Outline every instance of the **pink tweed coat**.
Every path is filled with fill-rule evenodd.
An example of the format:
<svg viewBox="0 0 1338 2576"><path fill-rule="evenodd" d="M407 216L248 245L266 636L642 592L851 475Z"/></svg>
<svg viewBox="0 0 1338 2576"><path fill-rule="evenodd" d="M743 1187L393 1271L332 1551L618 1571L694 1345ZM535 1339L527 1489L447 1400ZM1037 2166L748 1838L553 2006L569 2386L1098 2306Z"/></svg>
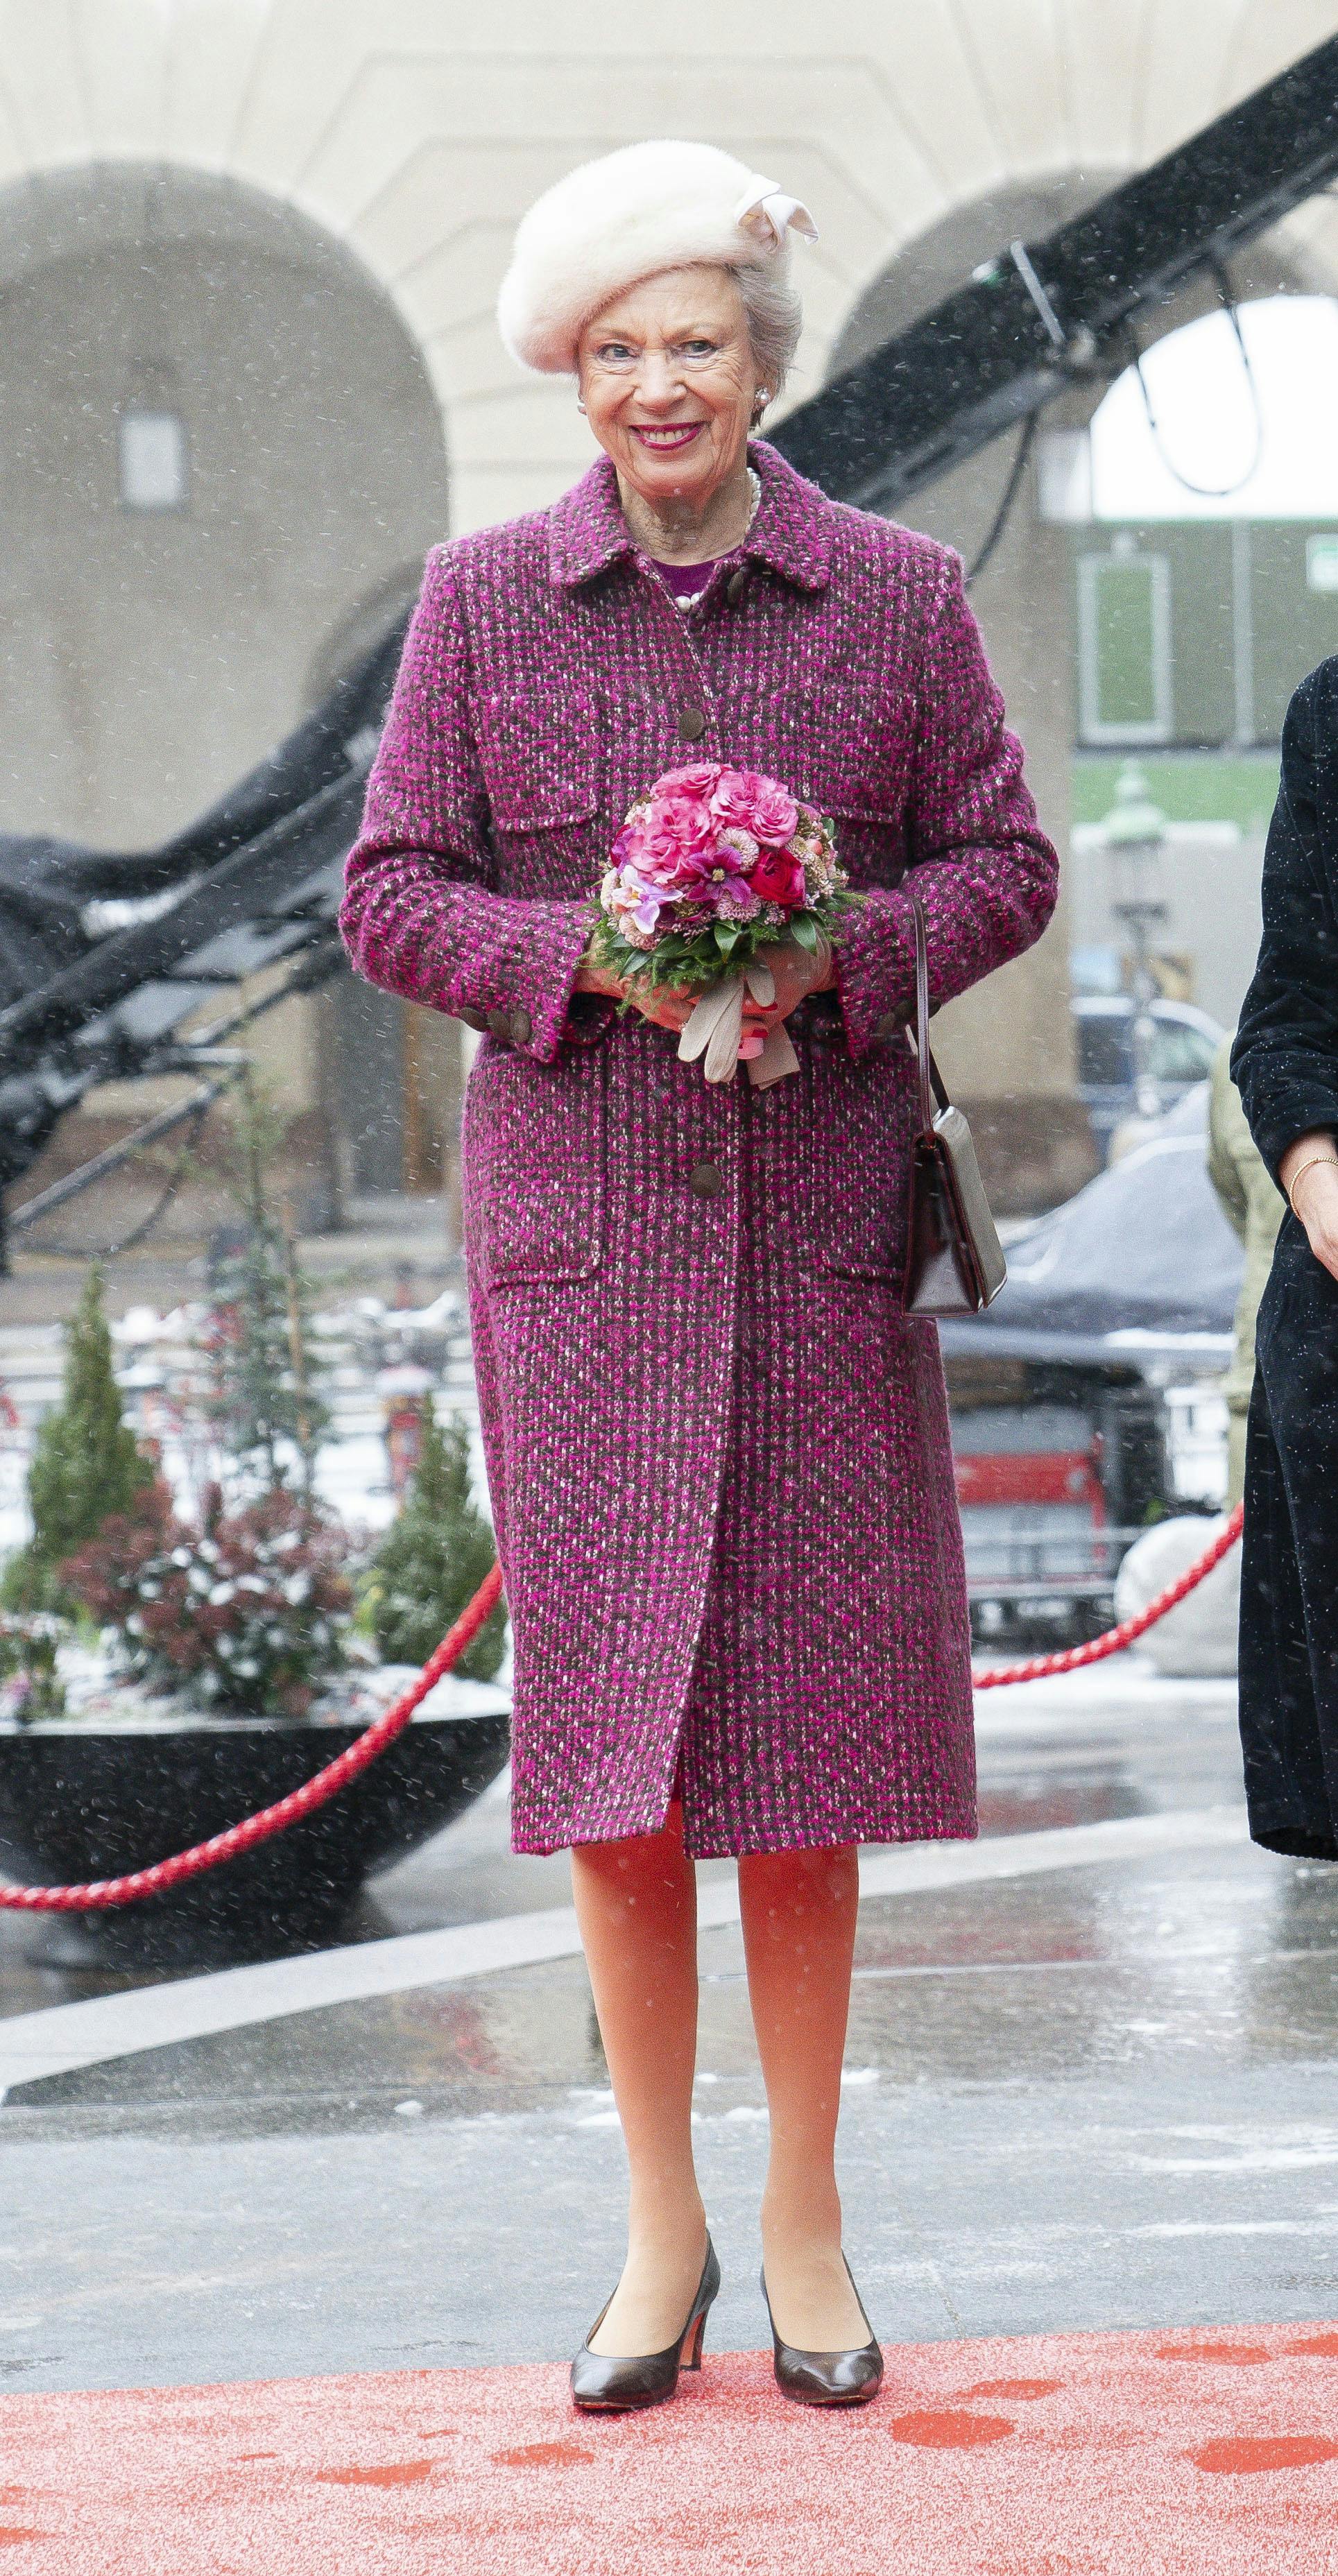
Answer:
<svg viewBox="0 0 1338 2576"><path fill-rule="evenodd" d="M343 932L358 970L395 993L488 1027L468 1084L463 1145L469 1287L491 1496L514 1633L514 1845L531 1852L654 1831L680 1786L688 1848L703 1855L974 1833L972 1706L962 1557L936 1330L899 1306L913 1085L904 1031L914 984L907 869L927 904L933 997L945 1000L1029 946L1050 917L1057 880L952 553L894 524L830 502L760 441L761 503L746 543L686 615L630 539L604 459L552 509L457 540L431 556L347 874ZM596 882L627 805L659 772L698 752L769 772L836 818L844 864L868 897L839 933L837 996L810 999L792 1021L802 1071L772 1088L710 1087L665 1031L572 995Z"/></svg>

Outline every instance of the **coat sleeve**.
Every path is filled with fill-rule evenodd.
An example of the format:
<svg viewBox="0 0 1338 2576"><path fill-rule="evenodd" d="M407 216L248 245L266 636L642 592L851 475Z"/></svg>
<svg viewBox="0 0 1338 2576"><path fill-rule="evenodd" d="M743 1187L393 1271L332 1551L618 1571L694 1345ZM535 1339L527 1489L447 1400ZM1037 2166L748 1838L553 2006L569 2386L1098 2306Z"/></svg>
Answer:
<svg viewBox="0 0 1338 2576"><path fill-rule="evenodd" d="M1338 660L1311 674L1292 698L1284 728L1280 792L1267 838L1262 887L1262 939L1255 974L1245 1000L1230 1063L1256 1144L1274 1179L1287 1146L1311 1130L1338 1132L1338 869L1334 866L1331 810L1338 736L1332 713Z"/></svg>
<svg viewBox="0 0 1338 2576"><path fill-rule="evenodd" d="M468 640L448 551L440 548L429 557L421 594L408 633L382 739L368 782L361 834L347 861L340 927L352 963L368 980L413 1002L480 1022L499 1013L498 1032L544 1062L556 1056L591 919L588 902L513 898L497 892L487 796L471 725Z"/></svg>
<svg viewBox="0 0 1338 2576"><path fill-rule="evenodd" d="M1035 942L1051 917L1058 890L1058 861L1022 777L1022 747L1005 726L1003 700L990 674L977 624L967 601L960 560L946 555L942 590L925 649L918 688L917 729L906 812L908 868L913 868L926 911L931 1006L950 999ZM860 1058L911 1016L914 993L914 929L908 894L900 888L874 890L844 917L834 941L838 987L850 1052Z"/></svg>

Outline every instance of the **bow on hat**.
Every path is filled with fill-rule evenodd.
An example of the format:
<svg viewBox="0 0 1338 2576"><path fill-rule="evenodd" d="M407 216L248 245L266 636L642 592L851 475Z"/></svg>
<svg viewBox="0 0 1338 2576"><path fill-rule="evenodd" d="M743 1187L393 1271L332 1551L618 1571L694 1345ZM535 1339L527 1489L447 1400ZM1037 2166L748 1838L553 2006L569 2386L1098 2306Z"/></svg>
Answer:
<svg viewBox="0 0 1338 2576"><path fill-rule="evenodd" d="M756 176L735 207L735 220L741 229L747 231L769 248L781 249L786 231L791 228L805 240L818 240L818 229L810 212L804 203L783 190L773 179Z"/></svg>

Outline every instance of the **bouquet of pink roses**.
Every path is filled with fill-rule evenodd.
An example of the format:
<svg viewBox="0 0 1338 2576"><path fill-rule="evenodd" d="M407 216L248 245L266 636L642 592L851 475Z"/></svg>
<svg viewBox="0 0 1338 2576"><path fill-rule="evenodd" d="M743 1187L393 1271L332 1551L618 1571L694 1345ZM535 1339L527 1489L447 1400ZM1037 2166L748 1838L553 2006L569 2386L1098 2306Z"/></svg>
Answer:
<svg viewBox="0 0 1338 2576"><path fill-rule="evenodd" d="M787 939L816 954L841 908L855 901L836 857L834 825L769 777L716 762L700 761L665 774L629 811L598 893L599 915L587 949L592 964L648 986L693 991L701 995L680 1038L679 1055L688 1061L704 1054L707 1080L731 1081L739 1059L745 987L764 1009L775 999L775 983L765 953ZM752 1079L766 1083L798 1068L783 1028L772 1028L761 1057L749 1063Z"/></svg>

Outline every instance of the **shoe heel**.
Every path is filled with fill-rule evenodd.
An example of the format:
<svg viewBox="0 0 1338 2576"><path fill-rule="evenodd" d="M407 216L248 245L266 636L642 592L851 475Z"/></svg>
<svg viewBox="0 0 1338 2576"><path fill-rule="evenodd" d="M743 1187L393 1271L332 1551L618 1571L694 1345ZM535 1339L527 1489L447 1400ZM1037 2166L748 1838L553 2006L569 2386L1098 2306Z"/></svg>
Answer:
<svg viewBox="0 0 1338 2576"><path fill-rule="evenodd" d="M700 2370L706 2315L703 2309L688 2330L680 2353L680 2368L694 2372Z"/></svg>

